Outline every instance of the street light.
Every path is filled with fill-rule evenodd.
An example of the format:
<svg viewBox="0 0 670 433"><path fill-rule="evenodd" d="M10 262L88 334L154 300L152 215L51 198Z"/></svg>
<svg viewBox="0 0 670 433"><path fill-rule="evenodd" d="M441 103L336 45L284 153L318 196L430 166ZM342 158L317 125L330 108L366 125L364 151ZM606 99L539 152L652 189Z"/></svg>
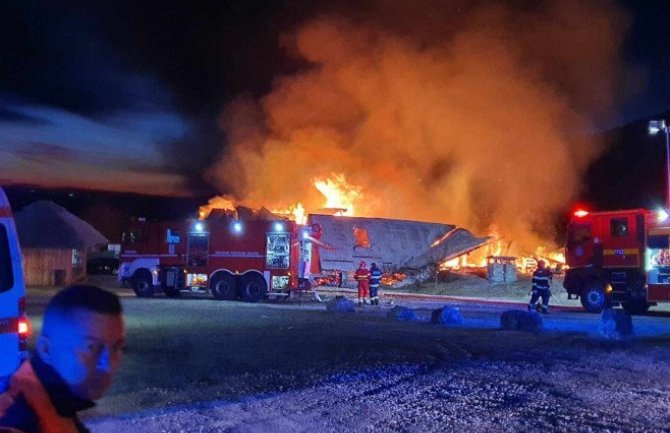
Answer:
<svg viewBox="0 0 670 433"><path fill-rule="evenodd" d="M667 186L666 195L667 193L667 208L670 209L670 132L665 120L650 120L648 126L648 130L649 134L653 136L661 132L665 133L666 149L666 164Z"/></svg>

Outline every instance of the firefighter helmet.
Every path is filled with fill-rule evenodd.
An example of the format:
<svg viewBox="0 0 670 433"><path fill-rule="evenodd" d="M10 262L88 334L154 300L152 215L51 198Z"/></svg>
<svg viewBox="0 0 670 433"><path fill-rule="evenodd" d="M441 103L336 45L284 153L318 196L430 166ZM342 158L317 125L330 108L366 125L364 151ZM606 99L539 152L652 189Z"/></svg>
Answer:
<svg viewBox="0 0 670 433"><path fill-rule="evenodd" d="M545 264L546 264L544 260L539 260L537 264L537 265L539 269L543 269L545 268Z"/></svg>
<svg viewBox="0 0 670 433"><path fill-rule="evenodd" d="M361 261L359 265L359 267L364 267L366 266L366 262L365 261Z"/></svg>

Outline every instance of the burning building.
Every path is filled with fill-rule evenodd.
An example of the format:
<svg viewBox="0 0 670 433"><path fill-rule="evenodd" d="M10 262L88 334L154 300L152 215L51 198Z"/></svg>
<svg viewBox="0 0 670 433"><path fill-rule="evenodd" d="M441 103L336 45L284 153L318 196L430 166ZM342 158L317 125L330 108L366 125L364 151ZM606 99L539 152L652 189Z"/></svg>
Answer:
<svg viewBox="0 0 670 433"><path fill-rule="evenodd" d="M273 209L300 202L310 211L323 207L323 195L334 188L347 195L349 215L427 221L446 221L479 233L491 234L494 225L502 238L515 241L509 255L532 254L539 244L553 250L554 228L546 222L563 213L580 189L581 175L603 148L589 131L594 121L608 112L622 64L619 55L625 18L609 2L585 1L490 2L432 1L424 2L370 2L367 14L323 14L305 21L286 35L285 48L307 66L276 79L270 92L253 99L244 96L229 104L220 119L228 140L219 160L209 168L209 180L248 205Z"/></svg>

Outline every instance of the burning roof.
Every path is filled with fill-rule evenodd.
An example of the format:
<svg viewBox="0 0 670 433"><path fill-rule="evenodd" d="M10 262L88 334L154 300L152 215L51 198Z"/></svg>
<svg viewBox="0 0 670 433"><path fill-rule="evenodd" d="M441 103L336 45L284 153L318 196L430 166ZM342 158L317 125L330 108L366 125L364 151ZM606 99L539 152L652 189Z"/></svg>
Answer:
<svg viewBox="0 0 670 433"><path fill-rule="evenodd" d="M477 237L467 230L462 228L455 228L437 241L432 243L429 248L421 255L407 262L404 267L415 269L419 269L430 263L448 261L473 251L485 245L492 239L490 236L482 237Z"/></svg>
<svg viewBox="0 0 670 433"><path fill-rule="evenodd" d="M311 222L320 224L322 228L322 241L333 248L320 250L321 267L324 271L333 270L354 270L360 260L377 263L387 269L412 268L421 268L431 263L458 256L479 248L489 242L489 237L477 238L467 230L447 224L376 218L347 217L327 215L310 215Z"/></svg>

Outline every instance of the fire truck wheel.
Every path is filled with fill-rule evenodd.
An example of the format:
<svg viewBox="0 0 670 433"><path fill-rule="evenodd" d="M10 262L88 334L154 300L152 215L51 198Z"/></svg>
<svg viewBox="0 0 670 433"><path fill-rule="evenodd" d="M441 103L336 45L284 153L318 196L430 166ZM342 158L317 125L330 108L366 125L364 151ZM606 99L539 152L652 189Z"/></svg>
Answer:
<svg viewBox="0 0 670 433"><path fill-rule="evenodd" d="M602 284L597 281L591 281L584 285L581 292L580 299L583 308L589 312L595 313L599 313L606 307L607 299Z"/></svg>
<svg viewBox="0 0 670 433"><path fill-rule="evenodd" d="M267 292L267 286L264 278L260 274L251 273L253 274L248 274L242 277L242 297L245 302L257 302L265 297Z"/></svg>
<svg viewBox="0 0 670 433"><path fill-rule="evenodd" d="M210 288L213 296L219 300L234 300L237 296L237 286L235 278L231 275L226 273L218 273L212 279Z"/></svg>
<svg viewBox="0 0 670 433"><path fill-rule="evenodd" d="M138 297L152 297L154 293L153 283L151 274L148 270L144 269L136 271L131 280L133 289Z"/></svg>

